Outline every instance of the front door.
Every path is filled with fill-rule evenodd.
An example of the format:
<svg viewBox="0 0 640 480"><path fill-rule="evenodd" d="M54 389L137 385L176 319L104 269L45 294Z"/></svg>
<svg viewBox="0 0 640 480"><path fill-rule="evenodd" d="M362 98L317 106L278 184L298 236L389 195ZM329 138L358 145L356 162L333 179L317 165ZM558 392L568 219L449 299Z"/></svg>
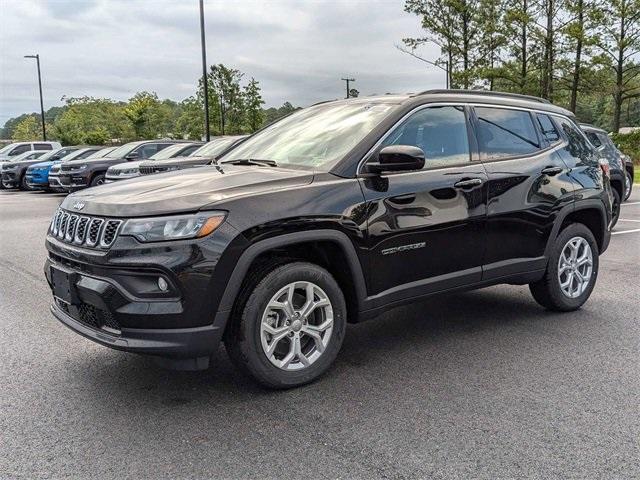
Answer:
<svg viewBox="0 0 640 480"><path fill-rule="evenodd" d="M467 108L459 106L428 106L413 113L390 132L367 160L376 161L379 150L388 145L410 145L420 147L425 153L425 168L418 171L385 174L360 179L367 205L370 294L374 295L372 307L385 303L443 290L480 281L483 255L485 244L484 230L486 211L486 175L483 167L474 154L475 146L469 126Z"/></svg>

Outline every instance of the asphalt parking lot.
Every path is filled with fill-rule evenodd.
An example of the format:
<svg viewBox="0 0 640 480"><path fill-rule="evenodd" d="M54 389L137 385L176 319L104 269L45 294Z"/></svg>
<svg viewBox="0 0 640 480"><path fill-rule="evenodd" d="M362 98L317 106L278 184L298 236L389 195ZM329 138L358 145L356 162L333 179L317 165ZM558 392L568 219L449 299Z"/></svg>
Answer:
<svg viewBox="0 0 640 480"><path fill-rule="evenodd" d="M0 478L201 478L205 477L318 478L640 478L640 187L624 207L609 249L602 258L598 284L589 302L578 312L560 315L544 311L533 301L526 287L502 286L432 300L393 311L368 323L349 326L343 349L330 373L312 385L285 392L264 391L233 370L222 348L214 368L203 372L174 372L162 370L146 358L107 349L75 335L49 314L50 292L41 270L45 259L44 238L52 213L64 196L34 192L0 191Z"/></svg>

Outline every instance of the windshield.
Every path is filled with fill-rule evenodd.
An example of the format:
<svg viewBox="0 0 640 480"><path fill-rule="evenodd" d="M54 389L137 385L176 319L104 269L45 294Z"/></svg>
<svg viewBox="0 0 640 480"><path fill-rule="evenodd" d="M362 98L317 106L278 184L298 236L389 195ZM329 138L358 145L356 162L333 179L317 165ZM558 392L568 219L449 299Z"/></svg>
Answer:
<svg viewBox="0 0 640 480"><path fill-rule="evenodd" d="M15 145L16 144L9 144L4 147L0 149L0 155L4 154L11 150Z"/></svg>
<svg viewBox="0 0 640 480"><path fill-rule="evenodd" d="M268 127L253 136L224 156L220 163L243 159L250 159L275 161L278 166L327 171L370 132L395 106L390 104L357 102L357 103L322 104L299 111Z"/></svg>
<svg viewBox="0 0 640 480"><path fill-rule="evenodd" d="M131 142L116 148L106 155L104 158L122 158L132 151L135 148L140 145L138 142Z"/></svg>
<svg viewBox="0 0 640 480"><path fill-rule="evenodd" d="M183 149L187 147L189 144L179 143L181 144L176 144L165 148L159 152L149 157L149 160L161 160L171 158Z"/></svg>
<svg viewBox="0 0 640 480"><path fill-rule="evenodd" d="M215 157L226 149L239 139L238 137L228 137L226 138L213 140L209 142L203 146L194 151L190 156L197 157Z"/></svg>
<svg viewBox="0 0 640 480"><path fill-rule="evenodd" d="M87 157L86 158L87 160L92 159L98 158L102 158L106 156L116 148L114 147L107 147L109 148L104 148L93 153Z"/></svg>
<svg viewBox="0 0 640 480"><path fill-rule="evenodd" d="M43 161L47 161L53 156L59 153L62 149L62 148L58 149L55 149L46 153L39 157L39 160Z"/></svg>

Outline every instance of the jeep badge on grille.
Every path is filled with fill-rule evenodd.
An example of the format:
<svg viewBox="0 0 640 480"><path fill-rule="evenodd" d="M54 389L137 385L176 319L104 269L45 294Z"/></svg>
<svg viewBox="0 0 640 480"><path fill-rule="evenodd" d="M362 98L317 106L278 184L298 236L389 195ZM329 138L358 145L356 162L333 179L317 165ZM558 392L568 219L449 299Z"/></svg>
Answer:
<svg viewBox="0 0 640 480"><path fill-rule="evenodd" d="M85 204L84 202L79 201L73 204L73 208L77 210L81 210L84 208Z"/></svg>

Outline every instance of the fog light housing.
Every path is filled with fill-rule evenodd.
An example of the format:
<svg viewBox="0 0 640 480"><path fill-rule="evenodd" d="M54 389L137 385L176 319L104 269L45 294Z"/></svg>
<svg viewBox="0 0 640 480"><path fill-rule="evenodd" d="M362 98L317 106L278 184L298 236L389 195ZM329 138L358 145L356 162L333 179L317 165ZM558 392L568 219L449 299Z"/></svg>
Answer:
<svg viewBox="0 0 640 480"><path fill-rule="evenodd" d="M168 290L169 286L167 281L162 277L159 277L157 282L158 286L159 289L163 292L169 291Z"/></svg>

